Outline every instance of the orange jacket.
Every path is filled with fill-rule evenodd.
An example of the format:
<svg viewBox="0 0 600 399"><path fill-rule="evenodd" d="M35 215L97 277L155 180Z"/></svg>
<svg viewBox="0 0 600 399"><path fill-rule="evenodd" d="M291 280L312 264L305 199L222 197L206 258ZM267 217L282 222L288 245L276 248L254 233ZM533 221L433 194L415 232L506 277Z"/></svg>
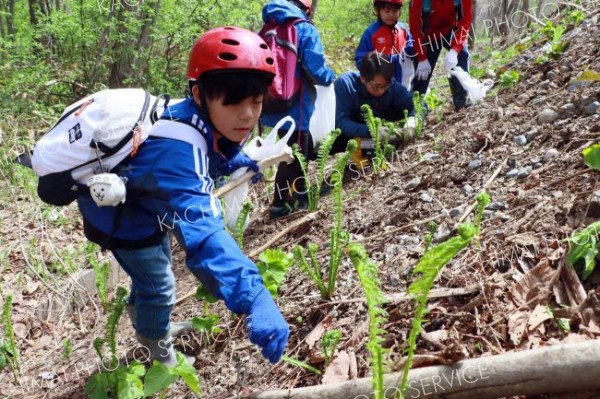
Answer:
<svg viewBox="0 0 600 399"><path fill-rule="evenodd" d="M454 31L454 34L450 43L451 48L459 52L467 42L473 15L473 5L472 0L462 0L460 13L455 12L453 0L431 0L431 11L424 22L422 12L422 0L412 0L410 4L409 15L409 22L410 30L414 40L414 45L418 60L423 61L427 58L426 55L427 48L431 46L442 45L443 41L442 37L446 37ZM457 13L463 16L458 20Z"/></svg>

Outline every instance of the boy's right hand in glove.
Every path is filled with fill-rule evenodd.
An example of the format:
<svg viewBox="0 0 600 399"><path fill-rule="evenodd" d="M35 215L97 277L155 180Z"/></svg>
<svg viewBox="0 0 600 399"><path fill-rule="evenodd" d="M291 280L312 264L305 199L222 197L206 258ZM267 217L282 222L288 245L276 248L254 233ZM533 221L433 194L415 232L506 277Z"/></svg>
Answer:
<svg viewBox="0 0 600 399"><path fill-rule="evenodd" d="M262 355L273 364L277 363L283 354L286 346L289 335L289 327L267 289L263 289L257 296L251 306L246 319L245 324L248 330L250 341L262 348Z"/></svg>

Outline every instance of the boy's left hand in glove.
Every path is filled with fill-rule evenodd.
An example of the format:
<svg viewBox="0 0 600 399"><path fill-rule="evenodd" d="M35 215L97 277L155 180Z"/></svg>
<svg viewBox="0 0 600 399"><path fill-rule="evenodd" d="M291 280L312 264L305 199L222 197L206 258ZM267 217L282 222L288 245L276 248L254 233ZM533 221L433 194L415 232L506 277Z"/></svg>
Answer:
<svg viewBox="0 0 600 399"><path fill-rule="evenodd" d="M289 327L267 289L263 289L256 298L251 306L246 319L245 324L248 330L250 341L262 348L262 355L273 364L277 363L283 355L289 335Z"/></svg>

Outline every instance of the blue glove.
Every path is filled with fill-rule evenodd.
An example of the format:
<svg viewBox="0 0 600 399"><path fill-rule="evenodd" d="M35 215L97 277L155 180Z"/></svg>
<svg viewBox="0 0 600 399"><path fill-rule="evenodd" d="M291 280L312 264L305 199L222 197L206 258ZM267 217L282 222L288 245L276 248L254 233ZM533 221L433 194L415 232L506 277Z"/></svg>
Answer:
<svg viewBox="0 0 600 399"><path fill-rule="evenodd" d="M256 183L261 180L263 176L257 163L257 162L248 157L244 152L240 151L238 154L231 159L220 166L219 170L219 174L223 176L228 176L237 170L243 167L246 167L257 173L252 178L252 182Z"/></svg>
<svg viewBox="0 0 600 399"><path fill-rule="evenodd" d="M277 363L283 354L286 346L289 335L289 327L273 300L268 290L264 288L258 295L251 306L246 319L245 324L248 330L250 341L262 348L262 355L273 364Z"/></svg>

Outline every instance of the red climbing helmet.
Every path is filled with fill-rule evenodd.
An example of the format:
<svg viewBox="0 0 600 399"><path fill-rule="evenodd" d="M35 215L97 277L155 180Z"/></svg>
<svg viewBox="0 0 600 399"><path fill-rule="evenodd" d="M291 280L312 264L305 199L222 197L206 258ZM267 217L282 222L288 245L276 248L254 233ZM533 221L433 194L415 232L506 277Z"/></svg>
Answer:
<svg viewBox="0 0 600 399"><path fill-rule="evenodd" d="M196 41L190 53L187 74L189 80L196 80L203 74L211 71L232 70L261 72L273 77L275 73L274 60L271 52L264 40L254 32L237 27L218 27L206 32Z"/></svg>
<svg viewBox="0 0 600 399"><path fill-rule="evenodd" d="M394 4L401 6L403 6L404 2L404 0L374 0L373 3L374 6L376 6L379 4L385 3Z"/></svg>

